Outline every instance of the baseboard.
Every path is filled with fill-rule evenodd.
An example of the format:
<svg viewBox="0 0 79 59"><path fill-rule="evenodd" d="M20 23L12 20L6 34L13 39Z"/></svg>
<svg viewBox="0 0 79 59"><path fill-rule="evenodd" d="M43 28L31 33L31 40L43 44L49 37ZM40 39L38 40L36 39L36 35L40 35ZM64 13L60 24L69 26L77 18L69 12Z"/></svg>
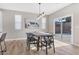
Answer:
<svg viewBox="0 0 79 59"><path fill-rule="evenodd" d="M79 47L79 44L72 44L75 46Z"/></svg>
<svg viewBox="0 0 79 59"><path fill-rule="evenodd" d="M5 41L9 41L18 40L26 40L26 38L15 38L13 39L5 39Z"/></svg>

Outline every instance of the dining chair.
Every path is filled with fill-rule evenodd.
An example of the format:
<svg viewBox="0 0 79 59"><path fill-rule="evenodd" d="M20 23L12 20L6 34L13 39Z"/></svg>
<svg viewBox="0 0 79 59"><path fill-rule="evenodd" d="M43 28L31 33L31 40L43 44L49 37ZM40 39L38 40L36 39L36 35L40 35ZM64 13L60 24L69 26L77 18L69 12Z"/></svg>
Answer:
<svg viewBox="0 0 79 59"><path fill-rule="evenodd" d="M53 47L53 50L55 54L55 50L54 39L54 35L50 36L44 36L42 40L41 41L41 50L43 46L46 47L46 54L48 54L48 47L51 48Z"/></svg>
<svg viewBox="0 0 79 59"><path fill-rule="evenodd" d="M5 41L6 35L8 33L2 33L1 38L0 36L0 45L1 49L0 47L1 51L2 56L5 51L6 53L6 49L7 50ZM1 43L4 42L4 44L5 48L3 50L3 45Z"/></svg>
<svg viewBox="0 0 79 59"><path fill-rule="evenodd" d="M36 44L37 46L37 38L31 33L27 33L27 42L26 40L27 44L28 50L30 50L30 45L32 44Z"/></svg>

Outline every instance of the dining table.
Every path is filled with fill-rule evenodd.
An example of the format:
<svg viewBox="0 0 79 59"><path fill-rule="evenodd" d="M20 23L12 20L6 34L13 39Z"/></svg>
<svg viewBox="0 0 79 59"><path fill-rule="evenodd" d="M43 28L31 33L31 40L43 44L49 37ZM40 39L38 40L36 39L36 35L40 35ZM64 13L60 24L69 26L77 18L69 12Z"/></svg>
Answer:
<svg viewBox="0 0 79 59"><path fill-rule="evenodd" d="M50 33L44 32L33 32L32 34L38 38L37 43L37 51L39 51L39 43L41 39L41 38L48 37L52 37L54 36Z"/></svg>

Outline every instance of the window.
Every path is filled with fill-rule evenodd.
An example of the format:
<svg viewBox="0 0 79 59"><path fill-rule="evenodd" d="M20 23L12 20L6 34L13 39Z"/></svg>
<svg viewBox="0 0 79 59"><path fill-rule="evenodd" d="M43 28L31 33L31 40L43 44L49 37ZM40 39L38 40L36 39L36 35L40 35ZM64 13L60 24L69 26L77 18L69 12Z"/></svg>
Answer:
<svg viewBox="0 0 79 59"><path fill-rule="evenodd" d="M46 18L44 16L42 19L42 29L45 29L46 27Z"/></svg>
<svg viewBox="0 0 79 59"><path fill-rule="evenodd" d="M22 24L22 19L21 15L15 15L15 29L17 30L21 30Z"/></svg>
<svg viewBox="0 0 79 59"><path fill-rule="evenodd" d="M2 32L2 12L0 10L0 32Z"/></svg>

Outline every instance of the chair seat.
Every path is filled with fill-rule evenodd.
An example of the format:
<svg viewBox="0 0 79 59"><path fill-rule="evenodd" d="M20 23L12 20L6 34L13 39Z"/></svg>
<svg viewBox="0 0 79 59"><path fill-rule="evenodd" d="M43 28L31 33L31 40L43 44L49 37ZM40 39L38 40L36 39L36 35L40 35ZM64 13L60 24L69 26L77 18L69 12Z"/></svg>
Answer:
<svg viewBox="0 0 79 59"><path fill-rule="evenodd" d="M31 44L37 44L37 41L30 41L32 42L28 42Z"/></svg>
<svg viewBox="0 0 79 59"><path fill-rule="evenodd" d="M28 41L31 41L29 42L33 41L37 41L37 39L33 37L28 37Z"/></svg>
<svg viewBox="0 0 79 59"><path fill-rule="evenodd" d="M41 41L44 43L48 42L46 43L49 44L50 44L54 42L55 41L53 41L49 39Z"/></svg>

